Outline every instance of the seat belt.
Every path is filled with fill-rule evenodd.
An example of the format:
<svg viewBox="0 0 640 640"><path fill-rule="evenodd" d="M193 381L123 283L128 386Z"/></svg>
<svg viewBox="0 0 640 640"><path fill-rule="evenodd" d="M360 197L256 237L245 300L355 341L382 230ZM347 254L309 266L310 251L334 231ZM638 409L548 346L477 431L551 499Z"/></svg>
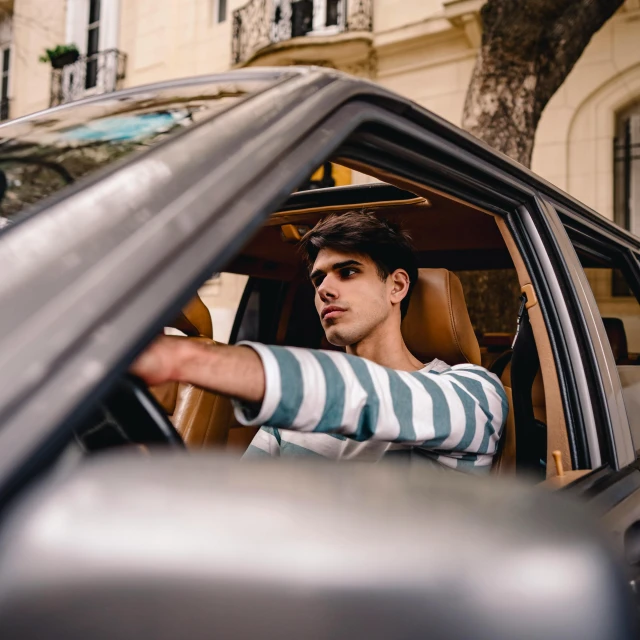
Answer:
<svg viewBox="0 0 640 640"><path fill-rule="evenodd" d="M490 367L490 371L496 375L500 380L507 366L511 361L513 353L512 348L503 353L492 363Z"/></svg>
<svg viewBox="0 0 640 640"><path fill-rule="evenodd" d="M527 298L523 292L519 311L517 330L512 349L511 368L511 380L516 437L516 471L539 481L546 479L547 435L546 425L535 418L532 399L533 386L540 364L528 313L526 306Z"/></svg>

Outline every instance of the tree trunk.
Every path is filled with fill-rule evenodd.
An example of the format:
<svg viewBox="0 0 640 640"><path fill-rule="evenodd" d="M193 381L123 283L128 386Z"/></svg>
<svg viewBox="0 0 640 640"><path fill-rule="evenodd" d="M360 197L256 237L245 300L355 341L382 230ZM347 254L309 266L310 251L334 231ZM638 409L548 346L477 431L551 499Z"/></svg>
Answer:
<svg viewBox="0 0 640 640"><path fill-rule="evenodd" d="M481 46L465 100L462 127L490 145L526 166L530 166L536 129L543 109L570 72L592 37L620 6L624 0L488 0L481 10L483 33Z"/></svg>

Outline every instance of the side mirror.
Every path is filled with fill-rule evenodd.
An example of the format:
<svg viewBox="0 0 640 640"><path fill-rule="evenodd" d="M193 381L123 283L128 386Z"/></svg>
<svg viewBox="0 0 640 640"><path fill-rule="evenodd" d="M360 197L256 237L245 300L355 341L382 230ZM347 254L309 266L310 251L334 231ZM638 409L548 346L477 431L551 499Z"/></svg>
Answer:
<svg viewBox="0 0 640 640"><path fill-rule="evenodd" d="M50 479L15 506L0 531L0 636L5 640L51 637L75 640L118 638L261 639L410 638L496 640L531 639L620 640L633 637L631 598L620 568L583 509L565 498L514 483L405 466L365 465L243 463L212 455L159 454L144 458L120 453L89 461L64 478Z"/></svg>

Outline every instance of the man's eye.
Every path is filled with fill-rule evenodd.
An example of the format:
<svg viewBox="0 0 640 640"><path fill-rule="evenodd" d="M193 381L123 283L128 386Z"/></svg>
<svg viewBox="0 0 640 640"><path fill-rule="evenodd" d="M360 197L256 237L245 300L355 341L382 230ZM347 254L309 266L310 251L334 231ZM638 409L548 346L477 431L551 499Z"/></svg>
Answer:
<svg viewBox="0 0 640 640"><path fill-rule="evenodd" d="M345 268L341 270L341 277L346 278L347 278L357 273L357 270L353 268Z"/></svg>

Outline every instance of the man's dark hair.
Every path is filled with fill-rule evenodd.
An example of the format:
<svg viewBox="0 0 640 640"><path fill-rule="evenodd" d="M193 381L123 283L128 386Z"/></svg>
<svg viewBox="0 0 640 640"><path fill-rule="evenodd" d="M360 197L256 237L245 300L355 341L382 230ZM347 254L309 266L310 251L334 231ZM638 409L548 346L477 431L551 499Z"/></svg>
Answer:
<svg viewBox="0 0 640 640"><path fill-rule="evenodd" d="M375 263L380 280L384 280L399 267L407 272L410 280L409 291L401 303L401 315L403 319L408 309L411 294L418 277L417 263L409 234L397 225L386 220L377 218L373 213L364 211L350 211L343 214L334 214L318 222L301 240L300 249L310 265L314 263L320 251L325 248L332 249L346 253L354 253L368 256Z"/></svg>

